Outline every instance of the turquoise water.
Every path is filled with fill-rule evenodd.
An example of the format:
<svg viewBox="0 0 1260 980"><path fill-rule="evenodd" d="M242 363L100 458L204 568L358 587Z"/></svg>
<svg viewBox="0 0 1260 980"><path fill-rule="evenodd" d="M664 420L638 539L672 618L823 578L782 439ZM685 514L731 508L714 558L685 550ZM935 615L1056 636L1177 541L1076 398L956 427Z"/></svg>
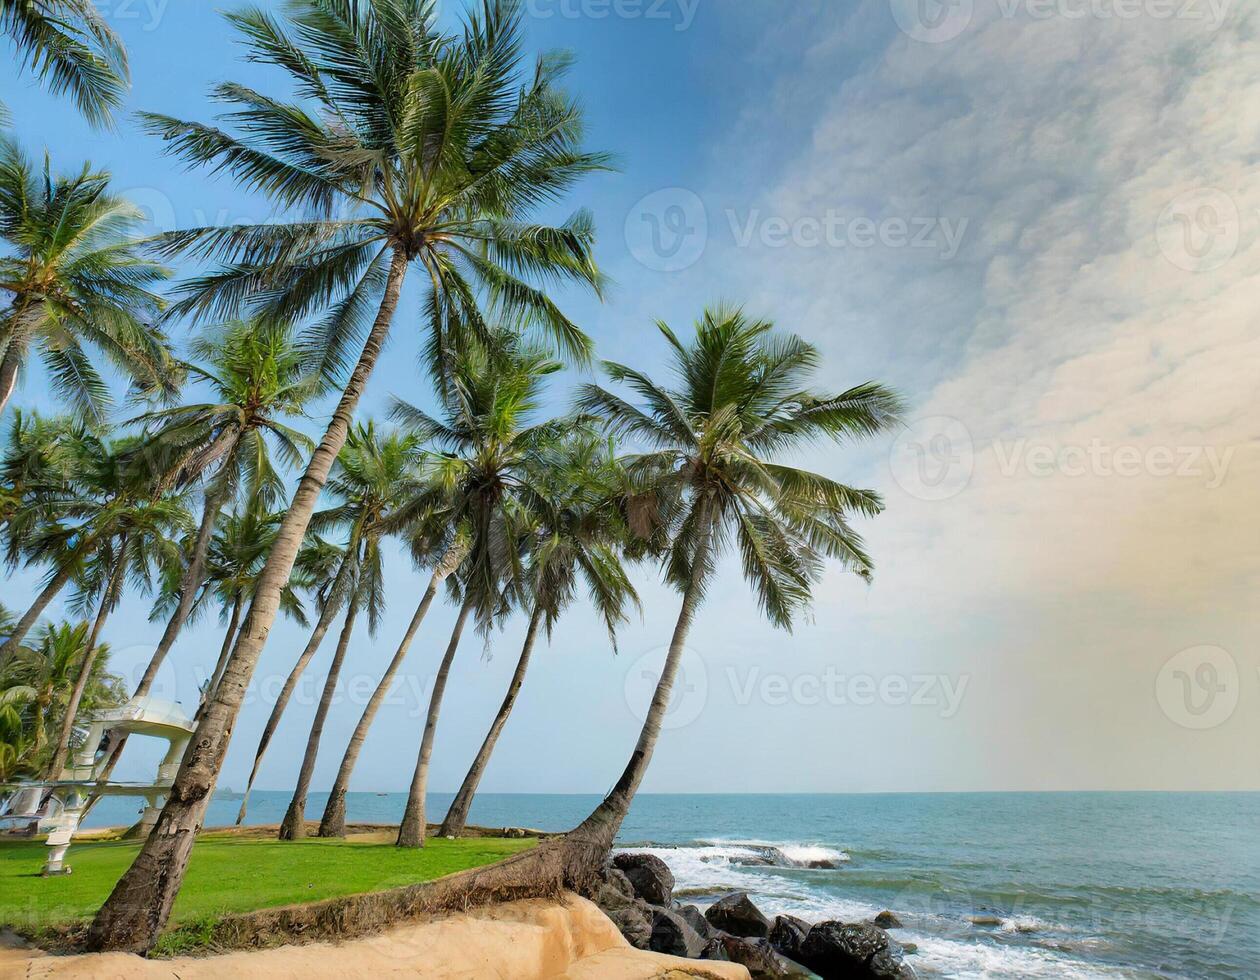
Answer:
<svg viewBox="0 0 1260 980"><path fill-rule="evenodd" d="M622 831L621 846L653 850L669 862L681 890L703 903L708 895L734 889L747 890L766 912L791 912L809 919L866 917L888 907L908 926L900 935L920 947L911 959L922 977L1028 977L1231 978L1260 976L1260 794L1076 794L973 794L640 796ZM484 794L475 801L472 823L566 830L592 809L595 797ZM388 822L400 819L404 795L350 794L351 820ZM289 799L283 793L257 793L251 804L250 823L279 822ZM97 826L124 823L132 816L132 803L105 800L91 819ZM207 826L232 824L239 803L216 799L208 815ZM429 813L441 815L451 797L434 793ZM319 817L325 796L313 794L309 815ZM832 861L835 869L812 869L802 866L814 860Z"/></svg>

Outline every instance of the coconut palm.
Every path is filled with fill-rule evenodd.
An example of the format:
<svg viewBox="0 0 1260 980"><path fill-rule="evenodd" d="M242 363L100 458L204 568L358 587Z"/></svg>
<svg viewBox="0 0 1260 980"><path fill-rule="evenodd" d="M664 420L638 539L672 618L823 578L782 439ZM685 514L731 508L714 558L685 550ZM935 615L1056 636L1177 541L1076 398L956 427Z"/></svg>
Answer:
<svg viewBox="0 0 1260 980"><path fill-rule="evenodd" d="M12 140L0 137L0 294L8 299L7 308L0 312L0 413L8 404L20 374L34 351L43 360L52 389L61 401L96 423L102 421L110 403L109 389L86 351L91 348L143 389L172 393L178 387L164 335L153 325L164 304L150 289L168 276L166 268L144 256L134 237L144 215L136 206L109 192L110 175L83 167L79 174L53 177L47 157L40 173Z"/></svg>
<svg viewBox="0 0 1260 980"><path fill-rule="evenodd" d="M0 0L0 32L8 37L16 49L17 61L24 69L29 68L57 94L69 93L87 120L98 126L112 126L113 111L120 107L129 83L127 56L122 44L98 11L94 0ZM0 114L6 112L0 104Z"/></svg>
<svg viewBox="0 0 1260 980"><path fill-rule="evenodd" d="M627 605L639 601L620 561L619 548L627 533L624 519L614 502L621 487L620 474L608 443L581 432L565 442L558 451L539 453L531 467L539 471L519 490L516 501L527 513L528 539L524 546L530 559L521 585L521 606L530 610L524 642L506 695L441 825L440 836L456 836L463 832L475 793L520 691L540 629L545 628L549 637L563 612L575 598L583 583L607 630L615 651L615 629L624 620Z"/></svg>
<svg viewBox="0 0 1260 980"><path fill-rule="evenodd" d="M542 57L531 77L520 78L520 10L514 2L488 0L466 16L462 34L440 34L433 3L422 0L293 0L280 19L256 8L230 15L254 58L289 73L300 101L282 102L238 84L221 85L215 96L233 108L225 122L239 132L160 116L147 116L150 127L186 160L228 171L245 187L308 214L292 223L196 229L166 238L169 251L221 261L221 267L189 283L175 312L216 312L221 319L251 306L294 321L331 306L312 347L330 374L355 361L330 422L302 477L255 594L244 628L155 829L100 911L88 936L91 947L147 950L157 940L182 882L197 825L213 790L246 685L253 674L311 516L392 322L408 267L418 262L426 288L431 360L437 365L463 341L458 331L481 324L480 298L513 323L539 328L573 356L586 357L590 342L539 287L567 281L598 288L601 278L591 254L593 233L589 217L580 214L559 228L529 223L532 211L557 201L582 176L605 165L604 158L581 151L581 110L556 88L566 60Z"/></svg>
<svg viewBox="0 0 1260 980"><path fill-rule="evenodd" d="M314 446L311 440L282 420L299 415L318 393L317 381L302 368L302 357L288 325L254 321L234 321L200 335L192 344L192 354L199 362L186 365L189 376L207 384L213 400L151 412L135 420L148 432L143 452L170 483L183 486L200 479L205 483L202 518L171 607L163 606L170 618L134 696L145 696L185 623L202 584L206 556L218 517L227 502L239 491L247 501L245 515L257 521L261 509L276 504L284 485L272 461L273 450L285 466L297 467Z"/></svg>
<svg viewBox="0 0 1260 980"><path fill-rule="evenodd" d="M373 422L356 425L343 448L325 491L339 503L314 517L311 528L320 533L335 527L348 527L355 543L351 576L352 582L342 629L311 728L295 791L279 831L280 839L291 840L304 837L306 803L324 725L359 613L367 612L370 636L376 634L385 603L382 539L400 529L399 512L406 510L406 503L419 489L420 441L413 435L397 432L378 433Z"/></svg>
<svg viewBox="0 0 1260 980"><path fill-rule="evenodd" d="M435 678L413 778L398 837L398 846L417 847L424 845L427 779L435 734L448 675L467 621L473 614L484 630L504 611L504 586L518 577L519 510L512 497L530 484L536 458L560 441L574 427L573 419L534 420L546 378L561 366L539 348L518 344L501 334L490 347L469 348L458 359L441 420L406 402L396 401L394 415L427 443L442 451L440 484L449 489L451 522L467 527L472 549L455 577L462 600L451 636Z"/></svg>

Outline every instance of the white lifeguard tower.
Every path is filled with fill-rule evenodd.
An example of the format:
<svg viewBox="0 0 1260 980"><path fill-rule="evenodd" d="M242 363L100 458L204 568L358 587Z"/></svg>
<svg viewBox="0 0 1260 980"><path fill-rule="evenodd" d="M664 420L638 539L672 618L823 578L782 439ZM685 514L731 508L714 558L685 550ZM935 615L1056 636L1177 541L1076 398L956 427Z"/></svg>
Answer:
<svg viewBox="0 0 1260 980"><path fill-rule="evenodd" d="M155 824L164 799L174 779L196 724L173 702L146 697L134 699L121 706L94 713L86 739L55 781L25 782L3 787L8 799L0 804L0 824L23 826L31 833L47 833L48 856L44 869L44 875L69 874L71 869L63 861L91 796L129 796L142 798L147 802L137 829L145 837ZM169 744L154 781L148 783L100 782L100 778L117 738L133 735L161 738Z"/></svg>

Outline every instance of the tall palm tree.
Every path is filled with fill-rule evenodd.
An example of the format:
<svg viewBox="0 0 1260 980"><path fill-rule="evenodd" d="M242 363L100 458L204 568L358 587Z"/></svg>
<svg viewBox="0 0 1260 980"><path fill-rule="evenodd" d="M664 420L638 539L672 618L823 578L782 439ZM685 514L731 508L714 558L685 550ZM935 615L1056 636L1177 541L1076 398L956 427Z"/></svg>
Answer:
<svg viewBox="0 0 1260 980"><path fill-rule="evenodd" d="M426 442L443 451L441 482L450 489L452 522L467 526L472 549L457 575L463 602L434 681L412 782L397 841L400 847L424 846L427 780L431 755L446 683L464 628L472 614L485 629L504 611L504 585L518 577L519 510L513 497L528 487L538 468L532 465L538 456L557 444L574 425L573 419L550 419L534 422L546 378L561 366L540 349L515 343L500 335L490 347L466 349L452 375L442 420L404 402L396 402L394 415Z"/></svg>
<svg viewBox="0 0 1260 980"><path fill-rule="evenodd" d="M206 557L217 517L236 492L243 492L248 514L257 519L261 509L276 504L284 486L271 460L272 446L285 466L297 467L314 446L311 440L282 420L301 414L318 392L317 380L304 370L302 356L287 325L255 321L234 321L199 336L192 345L192 353L200 362L186 365L189 376L207 384L213 399L149 413L134 420L148 431L144 451L156 470L167 474L169 481L180 486L199 479L205 481L203 514L162 636L134 695L145 696L185 623L202 584Z"/></svg>
<svg viewBox="0 0 1260 980"><path fill-rule="evenodd" d="M54 394L89 419L101 422L110 403L109 391L84 347L93 348L140 387L170 394L178 387L165 336L153 325L164 304L151 288L168 277L167 269L144 256L135 236L144 215L136 206L109 192L110 175L83 167L79 174L53 177L47 157L40 173L10 138L0 136L0 296L7 296L8 306L0 314L0 413L6 407L33 348L44 362Z"/></svg>
<svg viewBox="0 0 1260 980"><path fill-rule="evenodd" d="M284 841L304 837L306 803L324 725L359 612L367 612L370 634L375 636L385 604L382 541L389 534L400 529L399 514L406 511L406 503L419 488L420 441L414 436L398 432L379 434L371 421L355 426L343 448L326 489L339 503L314 517L312 527L317 533L338 526L348 526L356 542L350 594L343 627L326 679L309 736L295 791L278 834Z"/></svg>
<svg viewBox="0 0 1260 980"><path fill-rule="evenodd" d="M532 466L540 471L518 492L517 501L528 514L528 540L524 546L530 560L522 583L521 604L530 611L524 642L506 695L441 825L440 836L456 836L463 832L475 793L499 738L518 697L540 629L545 628L549 637L564 609L575 599L579 587L583 582L606 627L615 650L615 629L624 620L627 604L638 604L638 597L622 566L619 550L627 531L620 509L613 505L622 482L608 443L581 432L566 441L557 452L540 454Z"/></svg>
<svg viewBox="0 0 1260 980"><path fill-rule="evenodd" d="M569 353L586 357L590 342L535 283L570 281L598 288L602 280L591 254L593 232L588 215L578 215L560 228L528 223L531 211L558 200L581 176L606 165L605 158L581 151L581 110L556 89L564 59L541 58L531 78L520 79L520 9L514 1L488 0L466 17L462 35L439 34L433 4L424 0L293 0L281 20L255 8L231 16L255 59L281 67L295 82L300 102L284 103L237 84L222 85L215 94L234 108L227 119L243 134L155 115L148 122L185 159L227 170L246 188L266 193L279 205L305 209L310 217L293 223L193 230L167 239L170 250L222 261L224 266L190 283L176 312L217 310L226 316L251 303L287 320L333 305L315 345L326 368L337 374L366 327L366 337L322 439L305 470L259 584L245 626L155 829L89 929L92 948L147 950L157 940L183 880L195 830L214 787L247 683L253 674L317 500L388 333L409 265L419 262L427 282L432 362L461 342L455 326L482 324L477 302L482 297L513 322L541 327Z"/></svg>
<svg viewBox="0 0 1260 980"><path fill-rule="evenodd" d="M0 0L0 31L10 39L22 67L31 69L56 94L69 93L84 116L95 126L112 126L114 110L119 108L129 84L129 72L125 48L98 11L94 0ZM7 111L0 104L0 116Z"/></svg>
<svg viewBox="0 0 1260 980"><path fill-rule="evenodd" d="M630 760L611 792L587 819L564 839L570 867L598 867L618 831L651 760L687 638L723 549L734 540L745 577L756 591L763 614L777 627L787 629L808 604L826 558L868 578L873 566L850 522L851 515L874 516L883 508L878 495L774 459L825 439L837 442L876 435L896 422L900 406L893 391L871 382L834 395L817 393L806 386L819 361L817 349L794 335L777 332L770 322L751 320L735 308L708 309L696 325L694 338L686 344L664 323L657 325L668 343L677 387L666 387L627 365L605 364L609 377L624 384L645 403L640 407L597 385L583 386L580 407L605 419L611 432L645 443L645 451L631 462L630 469L654 493L673 536L664 567L668 580L682 591L682 603L663 669Z"/></svg>

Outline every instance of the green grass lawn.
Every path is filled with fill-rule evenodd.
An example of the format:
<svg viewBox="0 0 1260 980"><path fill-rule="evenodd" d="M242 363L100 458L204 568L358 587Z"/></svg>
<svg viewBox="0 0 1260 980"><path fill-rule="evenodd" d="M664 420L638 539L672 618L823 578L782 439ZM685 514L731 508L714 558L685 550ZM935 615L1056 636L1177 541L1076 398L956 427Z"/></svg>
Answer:
<svg viewBox="0 0 1260 980"><path fill-rule="evenodd" d="M431 837L422 850L396 849L388 835L336 840L307 839L296 843L209 834L197 841L184 885L174 907L171 925L202 921L226 914L386 889L434 879L468 868L488 864L535 845L536 841L487 838L448 840ZM66 858L73 869L71 876L40 878L47 848L35 841L0 841L0 924L29 933L90 918L136 855L139 843L115 841L75 843Z"/></svg>

